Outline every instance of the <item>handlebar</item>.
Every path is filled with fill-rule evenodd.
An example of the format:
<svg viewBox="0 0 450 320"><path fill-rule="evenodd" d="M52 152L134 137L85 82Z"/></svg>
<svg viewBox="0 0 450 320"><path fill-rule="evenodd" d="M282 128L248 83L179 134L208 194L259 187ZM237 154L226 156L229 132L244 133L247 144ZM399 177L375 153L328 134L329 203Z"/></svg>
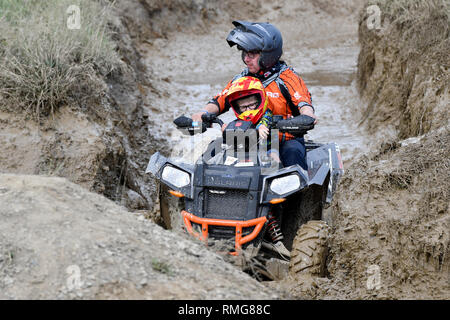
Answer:
<svg viewBox="0 0 450 320"><path fill-rule="evenodd" d="M273 118L272 124L270 129L278 129L284 133L289 133L295 136L302 136L310 130L314 128L314 123L315 119L306 115L301 115L284 120L282 116L275 115ZM215 123L222 127L224 123L221 119L218 118L216 114L207 113L202 115L202 122L193 121L192 119L185 116L180 116L173 121L178 129L187 129L190 135L193 135L197 133L203 133ZM199 124L201 124L201 130L199 130Z"/></svg>
<svg viewBox="0 0 450 320"><path fill-rule="evenodd" d="M199 130L199 122L193 120L183 115L177 118L172 122L176 125L178 129L187 129L189 134L192 135L202 132L200 133L206 132L207 128L211 127L213 123L217 123L221 126L225 123L220 119L218 118L216 114L208 114L202 114L201 130Z"/></svg>
<svg viewBox="0 0 450 320"><path fill-rule="evenodd" d="M206 114L202 114L202 121L209 124L210 126L214 123L220 124L221 128L224 123L222 120L217 117L218 116L217 114L209 113L204 113Z"/></svg>
<svg viewBox="0 0 450 320"><path fill-rule="evenodd" d="M278 129L284 133L289 133L295 136L302 136L308 132L306 131L313 130L314 126L315 119L309 116L305 115L301 115L291 118L285 119L281 116L274 116L272 124L271 129Z"/></svg>

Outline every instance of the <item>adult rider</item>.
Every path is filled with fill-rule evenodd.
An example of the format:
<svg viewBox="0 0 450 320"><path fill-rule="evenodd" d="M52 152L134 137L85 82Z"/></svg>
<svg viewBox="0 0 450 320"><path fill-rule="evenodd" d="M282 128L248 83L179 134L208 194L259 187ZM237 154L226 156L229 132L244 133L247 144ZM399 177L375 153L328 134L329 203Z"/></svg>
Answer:
<svg viewBox="0 0 450 320"><path fill-rule="evenodd" d="M231 79L223 91L218 94L209 101L203 110L192 115L193 121L201 121L202 114L207 113L220 114L229 110L230 106L226 99L229 90L234 80L247 76L254 77L260 80L265 88L268 100L268 106L272 111L274 116L281 115L285 119L295 116L306 115L314 118L316 123L317 119L314 113L311 96L303 80L294 70L281 60L283 41L280 31L273 25L269 23L257 23L242 21L233 21L234 28L229 34L226 39L230 47L236 45L246 66L242 72ZM295 137L287 133L280 133L280 139L279 150L281 162L285 167L297 164L307 171L306 150L303 136ZM267 233L270 237L262 242L264 246L287 258L290 256L290 252L286 249L282 241L283 237L277 217L270 215L269 232Z"/></svg>
<svg viewBox="0 0 450 320"><path fill-rule="evenodd" d="M285 119L299 115L307 115L317 120L312 103L311 95L302 78L281 59L283 42L280 31L273 25L269 23L256 23L241 21L232 21L235 27L229 34L226 40L231 47L235 45L241 52L242 59L247 67L239 74L234 77L221 92L210 100L203 110L192 115L193 121L201 121L202 114L207 113L221 114L228 111L229 107L225 102L226 95L233 81L241 77L250 76L258 78L264 85L269 101L269 107L272 111L274 116L281 115ZM306 149L303 137L294 137L287 133L280 135L280 156L283 166L287 167L298 163L303 169L307 170Z"/></svg>

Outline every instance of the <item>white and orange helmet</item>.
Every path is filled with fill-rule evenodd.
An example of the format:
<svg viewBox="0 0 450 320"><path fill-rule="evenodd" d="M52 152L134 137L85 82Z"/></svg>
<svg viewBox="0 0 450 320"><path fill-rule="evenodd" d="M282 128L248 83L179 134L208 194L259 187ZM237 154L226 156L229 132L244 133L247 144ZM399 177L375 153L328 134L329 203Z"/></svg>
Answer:
<svg viewBox="0 0 450 320"><path fill-rule="evenodd" d="M233 81L226 95L225 100L231 107L235 113L238 119L245 121L250 121L256 125L261 119L268 108L268 100L265 92L264 87L260 80L254 77L246 76ZM240 109L236 102L237 100L246 97L253 95L256 97L258 102L258 106L253 110L248 110L244 112L240 113Z"/></svg>

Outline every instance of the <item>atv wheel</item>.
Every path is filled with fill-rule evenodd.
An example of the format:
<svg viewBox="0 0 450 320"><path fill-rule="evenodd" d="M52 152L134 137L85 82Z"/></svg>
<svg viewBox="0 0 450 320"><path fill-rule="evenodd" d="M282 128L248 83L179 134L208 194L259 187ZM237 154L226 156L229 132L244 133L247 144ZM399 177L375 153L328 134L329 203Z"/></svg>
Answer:
<svg viewBox="0 0 450 320"><path fill-rule="evenodd" d="M169 192L169 188L163 184L160 184L159 189L160 211L164 224L167 229L177 231L177 232L181 231L184 225L182 220L181 211L185 209L184 199L179 198L172 196Z"/></svg>
<svg viewBox="0 0 450 320"><path fill-rule="evenodd" d="M327 252L327 243L329 228L327 224L323 221L311 220L300 227L293 242L291 257L289 268L290 274L294 276L307 274L324 277L325 273L325 268Z"/></svg>

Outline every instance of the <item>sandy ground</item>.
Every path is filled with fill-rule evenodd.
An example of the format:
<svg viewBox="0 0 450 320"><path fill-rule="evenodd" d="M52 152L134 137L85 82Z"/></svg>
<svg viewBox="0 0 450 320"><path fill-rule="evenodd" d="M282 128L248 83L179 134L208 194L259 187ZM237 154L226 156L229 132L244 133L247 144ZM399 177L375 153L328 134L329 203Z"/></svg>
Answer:
<svg viewBox="0 0 450 320"><path fill-rule="evenodd" d="M26 175L2 175L0 177L0 218L0 299L229 299L238 300L243 296L249 299L277 299L286 297L283 293L270 290L222 259L203 245L157 226L138 213L133 214L102 196L91 192L65 179Z"/></svg>

